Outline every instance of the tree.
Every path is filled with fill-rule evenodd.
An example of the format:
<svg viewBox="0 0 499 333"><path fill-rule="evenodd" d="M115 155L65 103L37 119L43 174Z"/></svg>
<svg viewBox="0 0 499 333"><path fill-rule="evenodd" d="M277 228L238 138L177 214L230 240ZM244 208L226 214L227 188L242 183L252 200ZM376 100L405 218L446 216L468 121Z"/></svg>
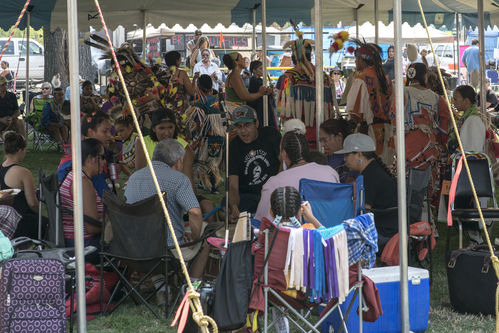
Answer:
<svg viewBox="0 0 499 333"><path fill-rule="evenodd" d="M69 62L67 32L59 28L52 32L45 27L43 32L44 36L45 62L45 72L44 76L46 81L50 82L55 74L60 74L61 86L66 88L69 84ZM92 65L90 46L81 43L78 48L79 52L79 73L82 78L94 82L97 76L95 69ZM84 34L80 33L80 38L82 38Z"/></svg>

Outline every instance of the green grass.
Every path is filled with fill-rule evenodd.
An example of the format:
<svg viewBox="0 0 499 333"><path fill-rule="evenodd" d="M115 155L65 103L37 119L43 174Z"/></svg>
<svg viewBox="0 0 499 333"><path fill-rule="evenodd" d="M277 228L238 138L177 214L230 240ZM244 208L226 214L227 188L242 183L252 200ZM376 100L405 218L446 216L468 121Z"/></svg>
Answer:
<svg viewBox="0 0 499 333"><path fill-rule="evenodd" d="M441 236L433 253L434 263L434 280L430 292L430 308L428 332L467 332L493 332L495 328L495 318L488 316L463 315L455 312L451 309L447 286L446 265L444 261L445 243L447 231L445 225L440 223L438 227ZM129 302L120 308L110 316L102 316L88 322L88 332L175 332L176 328L170 328L171 319L165 320L158 320L143 306L135 306L134 302ZM23 164L32 171L36 184L38 177L38 170L41 166L47 175L56 170L61 154L54 151L29 151ZM457 248L457 235L453 232L451 240L451 249ZM491 236L493 242L499 235L497 226ZM223 195L223 184L219 189L220 193L217 198ZM120 181L123 187L123 177Z"/></svg>

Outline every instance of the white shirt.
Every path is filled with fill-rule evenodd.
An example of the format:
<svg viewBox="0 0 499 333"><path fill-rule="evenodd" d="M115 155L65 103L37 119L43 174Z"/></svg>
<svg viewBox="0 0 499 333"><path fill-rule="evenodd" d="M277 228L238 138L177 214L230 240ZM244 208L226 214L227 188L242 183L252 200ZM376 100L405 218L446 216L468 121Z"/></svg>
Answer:
<svg viewBox="0 0 499 333"><path fill-rule="evenodd" d="M472 115L467 118L464 122L460 130L460 134L464 150L470 152L485 152L486 135L486 129L485 125L481 119L479 115Z"/></svg>
<svg viewBox="0 0 499 333"><path fill-rule="evenodd" d="M212 79L213 85L212 89L217 90L218 90L219 86L218 81L222 80L222 74L218 66L210 61L208 68L204 65L202 61L197 63L196 63L195 67L194 65L193 73L199 72L201 76L202 75L205 74L210 76L211 78L212 73L216 73L217 80Z"/></svg>

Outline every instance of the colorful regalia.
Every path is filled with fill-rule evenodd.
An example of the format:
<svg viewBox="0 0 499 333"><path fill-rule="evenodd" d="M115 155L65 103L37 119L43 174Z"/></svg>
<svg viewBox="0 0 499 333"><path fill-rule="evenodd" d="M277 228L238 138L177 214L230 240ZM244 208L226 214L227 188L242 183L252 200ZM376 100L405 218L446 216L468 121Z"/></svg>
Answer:
<svg viewBox="0 0 499 333"><path fill-rule="evenodd" d="M220 112L219 104L215 97L211 96L202 96L200 100L189 106L186 110L184 124L188 132L192 133L192 143L195 154L194 177L200 179L202 184L206 189L211 190L214 184L215 186L221 181L220 172L220 164L223 158L225 129L221 111ZM213 185L212 180L216 180Z"/></svg>

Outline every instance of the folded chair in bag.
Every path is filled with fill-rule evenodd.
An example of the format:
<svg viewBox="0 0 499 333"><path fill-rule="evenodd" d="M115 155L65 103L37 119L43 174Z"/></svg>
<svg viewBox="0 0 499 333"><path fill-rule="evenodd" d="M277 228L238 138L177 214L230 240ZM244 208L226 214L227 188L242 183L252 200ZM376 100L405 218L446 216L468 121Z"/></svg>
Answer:
<svg viewBox="0 0 499 333"><path fill-rule="evenodd" d="M64 236L63 227L60 209L60 194L59 190L60 186L58 180L57 173L46 176L43 170L40 167L39 172L39 222L38 239L44 239L52 243L57 247L64 247ZM45 204L49 222L48 227L47 235L42 235L42 207Z"/></svg>
<svg viewBox="0 0 499 333"><path fill-rule="evenodd" d="M459 248L463 248L463 229L468 230L482 230L479 214L475 204L471 187L466 170L463 165L459 166L460 153L453 157L452 168L452 183L449 204L452 220L447 223L457 222L459 234ZM470 170L476 192L480 200L483 217L488 227L492 226L493 221L499 220L499 210L496 197L494 180L490 162L487 155L483 153L474 153L469 155L465 153ZM449 241L450 235L448 234L446 248L449 253ZM455 185L455 197L452 201L452 189ZM450 233L450 226L447 232ZM492 206L489 205L492 201Z"/></svg>
<svg viewBox="0 0 499 333"><path fill-rule="evenodd" d="M354 183L332 183L313 180L304 178L300 180L299 190L303 201L308 201L310 204L315 217L326 227L331 227L340 224L345 220L359 215L364 209L364 199L363 176L359 176Z"/></svg>

